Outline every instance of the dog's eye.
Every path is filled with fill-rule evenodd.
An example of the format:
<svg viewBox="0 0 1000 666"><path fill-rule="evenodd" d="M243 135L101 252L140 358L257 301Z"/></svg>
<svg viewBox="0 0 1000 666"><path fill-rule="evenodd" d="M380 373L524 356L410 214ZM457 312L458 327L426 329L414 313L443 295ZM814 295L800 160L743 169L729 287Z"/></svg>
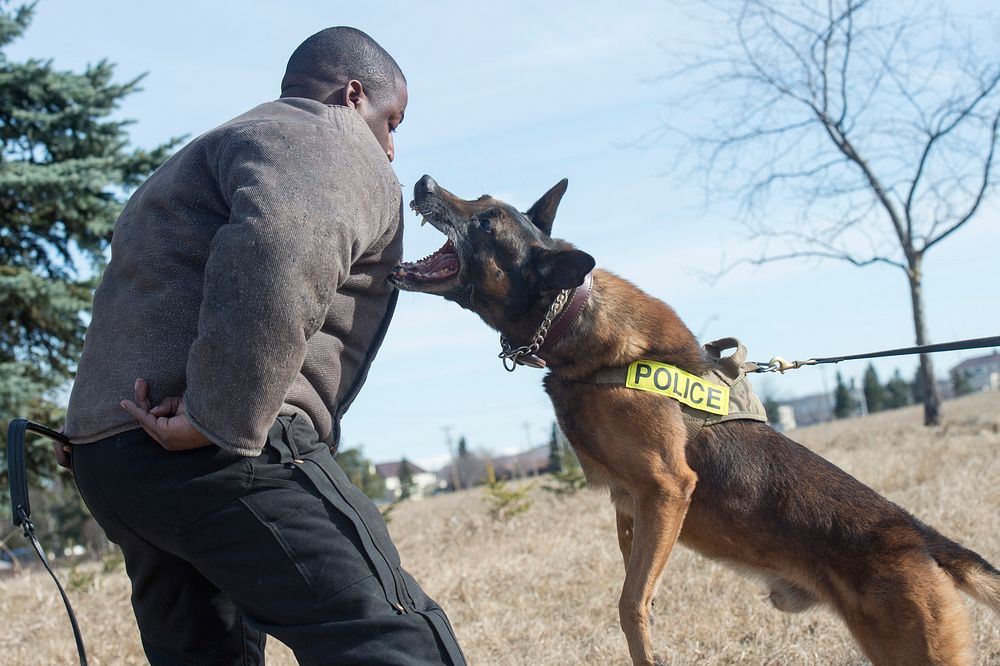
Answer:
<svg viewBox="0 0 1000 666"><path fill-rule="evenodd" d="M487 233L492 233L493 227L491 220L486 218L479 218L479 225L481 230Z"/></svg>
<svg viewBox="0 0 1000 666"><path fill-rule="evenodd" d="M495 271L495 278L498 280L502 278L503 276L503 271L499 268L498 267Z"/></svg>

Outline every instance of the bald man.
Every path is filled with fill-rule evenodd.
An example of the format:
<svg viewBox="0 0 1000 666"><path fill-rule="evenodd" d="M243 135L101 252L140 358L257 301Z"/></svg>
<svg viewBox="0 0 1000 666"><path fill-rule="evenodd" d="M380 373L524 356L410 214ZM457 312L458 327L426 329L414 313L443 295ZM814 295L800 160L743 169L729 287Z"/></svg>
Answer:
<svg viewBox="0 0 1000 666"><path fill-rule="evenodd" d="M145 652L151 664L261 664L266 633L289 645L302 664L461 664L465 661L445 614L402 567L377 508L348 480L331 455L340 438L340 419L361 387L390 320L397 295L385 279L401 257L401 188L389 164L394 156L392 133L402 121L407 101L406 80L392 57L364 32L340 26L313 34L290 56L279 100L265 103L195 139L163 164L132 196L115 224L110 261L98 290L65 422L77 485L97 521L122 549L133 588L132 601ZM69 464L70 451L59 451L61 462Z"/></svg>

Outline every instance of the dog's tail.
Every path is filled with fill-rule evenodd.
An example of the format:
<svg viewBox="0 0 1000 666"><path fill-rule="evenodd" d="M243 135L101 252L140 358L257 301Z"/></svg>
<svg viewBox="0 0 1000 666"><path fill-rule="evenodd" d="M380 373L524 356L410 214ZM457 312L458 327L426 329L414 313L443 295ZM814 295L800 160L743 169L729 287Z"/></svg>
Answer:
<svg viewBox="0 0 1000 666"><path fill-rule="evenodd" d="M952 578L961 590L975 599L993 609L996 613L1000 615L1000 572L979 554L956 543L939 534L935 534L931 539L931 552L938 565Z"/></svg>

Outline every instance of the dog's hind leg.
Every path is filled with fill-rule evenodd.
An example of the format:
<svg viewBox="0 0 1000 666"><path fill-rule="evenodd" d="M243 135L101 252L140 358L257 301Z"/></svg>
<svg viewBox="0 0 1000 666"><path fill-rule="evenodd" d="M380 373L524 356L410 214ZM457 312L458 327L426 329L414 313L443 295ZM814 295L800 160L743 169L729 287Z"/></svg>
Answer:
<svg viewBox="0 0 1000 666"><path fill-rule="evenodd" d="M696 475L691 471L683 479L672 479L670 486L647 490L635 498L631 546L626 566L626 576L619 605L620 621L627 640L632 661L635 665L651 666L655 663L650 632L651 601L661 574L677 539L696 481Z"/></svg>
<svg viewBox="0 0 1000 666"><path fill-rule="evenodd" d="M966 608L952 581L941 569L922 554L903 557L896 570L877 577L868 585L865 593L859 598L853 595L837 604L849 628L864 652L875 666L967 666L973 662L970 624Z"/></svg>

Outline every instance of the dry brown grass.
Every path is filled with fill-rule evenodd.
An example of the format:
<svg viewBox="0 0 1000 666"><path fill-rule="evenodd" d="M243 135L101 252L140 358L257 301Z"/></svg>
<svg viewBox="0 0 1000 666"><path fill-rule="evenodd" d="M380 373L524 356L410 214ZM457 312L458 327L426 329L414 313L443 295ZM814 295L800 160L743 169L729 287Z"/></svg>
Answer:
<svg viewBox="0 0 1000 666"><path fill-rule="evenodd" d="M406 565L448 612L471 663L498 665L532 664L626 664L628 655L615 613L624 570L617 549L612 508L604 493L586 492L561 500L535 489L532 510L503 526L490 520L480 491L473 490L399 506L390 526ZM1000 394L982 394L944 403L945 425L930 430L919 425L919 407L795 431L795 437L934 526L997 564L1000 557ZM816 610L789 616L770 608L763 587L685 549L677 550L667 568L657 600L653 642L669 664L789 664L844 665L865 663L840 622L828 611ZM6 630L0 638L0 664L72 664L73 650L68 624L51 583L40 573L0 582L0 607ZM71 594L95 665L144 663L129 606L127 579L121 573L99 576ZM1000 618L970 601L980 664L1000 664ZM294 664L289 650L270 640L267 656L270 664Z"/></svg>

